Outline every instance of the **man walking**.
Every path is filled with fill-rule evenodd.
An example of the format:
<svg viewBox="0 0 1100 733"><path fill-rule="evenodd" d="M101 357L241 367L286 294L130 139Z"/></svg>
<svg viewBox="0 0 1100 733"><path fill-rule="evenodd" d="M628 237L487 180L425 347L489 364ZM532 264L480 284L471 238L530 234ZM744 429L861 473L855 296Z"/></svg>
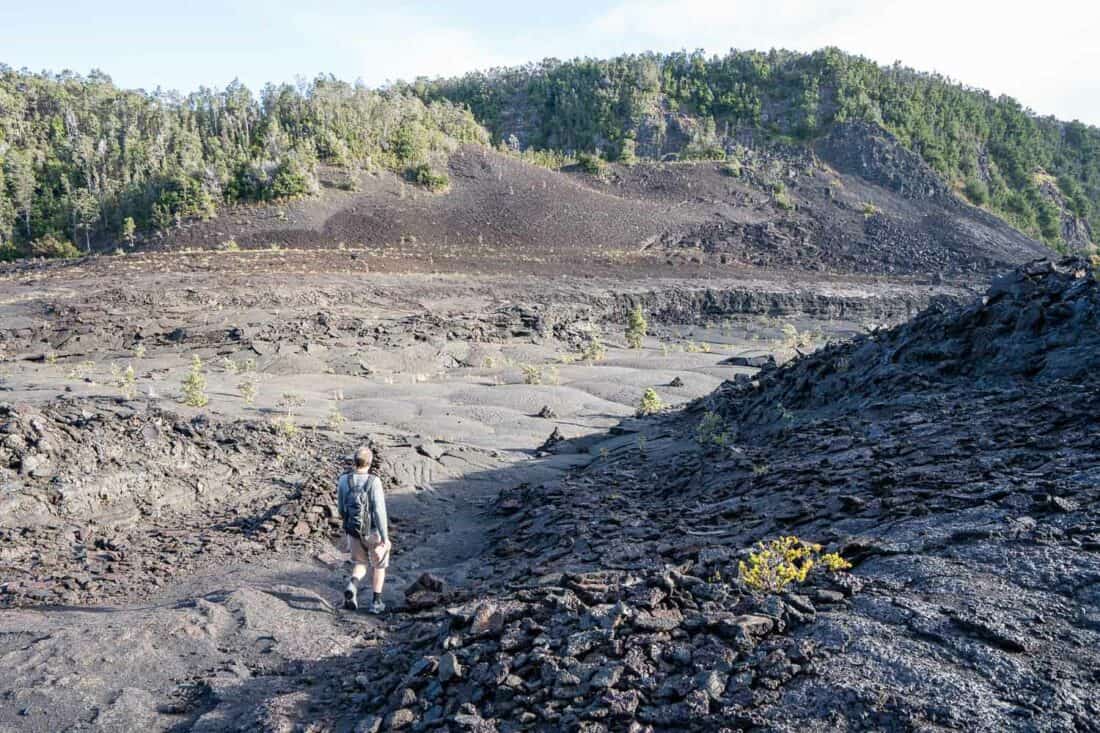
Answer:
<svg viewBox="0 0 1100 733"><path fill-rule="evenodd" d="M388 520L382 483L379 477L370 473L373 456L371 449L363 446L354 454L354 470L342 475L338 482L338 506L353 566L352 573L344 592L344 607L352 611L358 608L358 584L365 577L368 565L372 571L372 596L367 612L380 615L386 608L382 600L382 592L391 549L388 532Z"/></svg>

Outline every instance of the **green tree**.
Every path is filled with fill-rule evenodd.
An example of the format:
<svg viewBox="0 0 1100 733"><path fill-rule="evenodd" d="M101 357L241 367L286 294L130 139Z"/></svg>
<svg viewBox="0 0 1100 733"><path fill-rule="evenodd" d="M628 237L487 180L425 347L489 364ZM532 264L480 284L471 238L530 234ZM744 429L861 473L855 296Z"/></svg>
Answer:
<svg viewBox="0 0 1100 733"><path fill-rule="evenodd" d="M133 217L128 216L123 219L120 231L120 236L127 244L131 248L134 246L136 227Z"/></svg>

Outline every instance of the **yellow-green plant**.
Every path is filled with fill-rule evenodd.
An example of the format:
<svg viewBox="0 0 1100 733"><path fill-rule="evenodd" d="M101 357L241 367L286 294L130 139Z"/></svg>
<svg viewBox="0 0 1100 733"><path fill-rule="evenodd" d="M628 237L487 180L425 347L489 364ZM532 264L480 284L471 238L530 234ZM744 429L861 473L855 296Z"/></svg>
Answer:
<svg viewBox="0 0 1100 733"><path fill-rule="evenodd" d="M640 349L642 345L647 332L648 324L640 304L631 311L628 322L627 328L625 334L629 347L633 349Z"/></svg>
<svg viewBox="0 0 1100 733"><path fill-rule="evenodd" d="M821 544L804 542L795 536L784 536L768 542L759 542L747 561L741 561L738 566L740 578L747 588L756 593L781 593L790 583L803 583L815 566L819 564L832 573L852 568L851 564L836 553L823 553Z"/></svg>
<svg viewBox="0 0 1100 733"><path fill-rule="evenodd" d="M184 404L194 407L202 407L208 404L209 398L206 392L207 382L201 358L196 353L192 359L190 371L183 381L182 389Z"/></svg>
<svg viewBox="0 0 1100 733"><path fill-rule="evenodd" d="M124 370L116 365L112 365L111 370L113 379L115 386L119 388L124 398L128 400L135 398L137 393L136 380L136 374L131 363Z"/></svg>
<svg viewBox="0 0 1100 733"><path fill-rule="evenodd" d="M95 367L95 361L86 360L73 365L69 369L66 376L70 379L78 381L85 379L88 375Z"/></svg>
<svg viewBox="0 0 1100 733"><path fill-rule="evenodd" d="M659 411L663 408L663 403L661 399L654 388L650 387L644 391L636 412L637 416L644 416L653 414Z"/></svg>
<svg viewBox="0 0 1100 733"><path fill-rule="evenodd" d="M524 364L521 367L523 374L525 384L534 385L542 384L543 378L542 368L538 365Z"/></svg>
<svg viewBox="0 0 1100 733"><path fill-rule="evenodd" d="M592 363L601 361L605 358L606 352L602 340L598 334L592 334L581 353L582 360Z"/></svg>
<svg viewBox="0 0 1100 733"><path fill-rule="evenodd" d="M297 393L291 392L284 392L276 406L284 410L283 416L278 418L274 418L272 422L277 432L287 437L293 437L298 431L295 416L295 410L299 407L304 404L304 400Z"/></svg>
<svg viewBox="0 0 1100 733"><path fill-rule="evenodd" d="M237 386L240 393L245 403L249 405L253 405L258 394L258 380L254 374L247 374Z"/></svg>
<svg viewBox="0 0 1100 733"><path fill-rule="evenodd" d="M329 428L334 431L340 431L347 420L345 416L342 413L337 402L333 401L330 405L330 407L327 420Z"/></svg>
<svg viewBox="0 0 1100 733"><path fill-rule="evenodd" d="M724 429L724 424L720 415L712 411L707 411L696 428L696 441L701 445L712 445L725 446L730 442L729 434Z"/></svg>
<svg viewBox="0 0 1100 733"><path fill-rule="evenodd" d="M134 347L132 351L134 358L141 359L145 357L146 352L146 348L143 344L139 344Z"/></svg>

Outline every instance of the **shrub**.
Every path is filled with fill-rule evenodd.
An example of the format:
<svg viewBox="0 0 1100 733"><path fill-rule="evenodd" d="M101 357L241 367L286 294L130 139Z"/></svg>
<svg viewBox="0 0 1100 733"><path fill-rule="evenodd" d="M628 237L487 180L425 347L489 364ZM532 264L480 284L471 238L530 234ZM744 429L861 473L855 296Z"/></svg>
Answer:
<svg viewBox="0 0 1100 733"><path fill-rule="evenodd" d="M524 383L530 385L541 385L543 380L542 370L540 366L529 364L522 364L521 368L524 378Z"/></svg>
<svg viewBox="0 0 1100 733"><path fill-rule="evenodd" d="M254 374L248 374L237 386L240 393L245 403L249 405L253 405L258 394L258 380Z"/></svg>
<svg viewBox="0 0 1100 733"><path fill-rule="evenodd" d="M593 175L601 177L605 175L607 167L606 163L598 154L584 153L580 153L577 157L577 161L578 165L583 172Z"/></svg>
<svg viewBox="0 0 1100 733"><path fill-rule="evenodd" d="M111 371L115 386L119 388L124 398L128 400L134 399L137 395L136 376L133 366L129 364L124 371L116 365L112 365Z"/></svg>
<svg viewBox="0 0 1100 733"><path fill-rule="evenodd" d="M644 338L647 332L648 325L642 309L638 304L631 312L629 316L628 324L625 335L629 346L633 349L640 349L643 344Z"/></svg>
<svg viewBox="0 0 1100 733"><path fill-rule="evenodd" d="M795 205L788 192L785 189L781 188L773 194L773 199L777 207L785 211L789 211L795 209Z"/></svg>
<svg viewBox="0 0 1100 733"><path fill-rule="evenodd" d="M81 256L79 250L69 240L60 238L47 234L31 242L28 249L29 255L35 257L58 258L73 258Z"/></svg>
<svg viewBox="0 0 1100 733"><path fill-rule="evenodd" d="M428 163L423 163L414 167L410 172L411 177L415 182L433 192L442 192L449 188L450 182L449 176L446 172L433 169Z"/></svg>
<svg viewBox="0 0 1100 733"><path fill-rule="evenodd" d="M771 541L758 543L755 551L750 554L747 562L739 561L739 575L745 586L755 593L781 593L789 584L804 582L815 566L820 563L827 571L834 572L849 569L852 565L835 553L822 553L822 545L807 543L794 536L785 536Z"/></svg>
<svg viewBox="0 0 1100 733"><path fill-rule="evenodd" d="M327 419L328 427L335 432L340 431L347 420L341 411L337 402L333 401L330 406Z"/></svg>
<svg viewBox="0 0 1100 733"><path fill-rule="evenodd" d="M729 159L725 164L720 167L721 174L731 177L740 177L742 170L741 162L736 159Z"/></svg>
<svg viewBox="0 0 1100 733"><path fill-rule="evenodd" d="M870 218L882 212L876 205L871 202L862 202L862 212L865 218Z"/></svg>
<svg viewBox="0 0 1100 733"><path fill-rule="evenodd" d="M184 404L193 407L202 407L208 404L209 399L206 393L207 382L204 370L204 366L199 356L195 354L192 359L190 371L183 381L182 391Z"/></svg>
<svg viewBox="0 0 1100 733"><path fill-rule="evenodd" d="M720 415L712 411L707 411L696 428L696 441L702 446L715 445L723 447L729 444L729 434L724 429L724 424Z"/></svg>
<svg viewBox="0 0 1100 733"><path fill-rule="evenodd" d="M601 338L596 334L592 334L581 353L581 359L592 363L601 361L605 358L606 352Z"/></svg>
<svg viewBox="0 0 1100 733"><path fill-rule="evenodd" d="M640 417L650 415L659 412L664 406L662 401L654 388L650 387L644 391L635 415Z"/></svg>
<svg viewBox="0 0 1100 733"><path fill-rule="evenodd" d="M986 205L989 201L989 190L987 184L978 178L968 178L963 189L964 194L969 201L974 204L980 206Z"/></svg>

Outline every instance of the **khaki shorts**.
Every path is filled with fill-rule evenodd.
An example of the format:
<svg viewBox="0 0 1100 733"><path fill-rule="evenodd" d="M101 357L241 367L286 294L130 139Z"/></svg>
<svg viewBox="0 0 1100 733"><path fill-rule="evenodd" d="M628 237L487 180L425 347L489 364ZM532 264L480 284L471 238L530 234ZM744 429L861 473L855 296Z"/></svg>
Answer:
<svg viewBox="0 0 1100 733"><path fill-rule="evenodd" d="M377 532L371 532L365 540L346 534L347 545L353 562L357 564L367 564L373 569L383 569L388 568L390 557L390 549L383 544L380 536Z"/></svg>

